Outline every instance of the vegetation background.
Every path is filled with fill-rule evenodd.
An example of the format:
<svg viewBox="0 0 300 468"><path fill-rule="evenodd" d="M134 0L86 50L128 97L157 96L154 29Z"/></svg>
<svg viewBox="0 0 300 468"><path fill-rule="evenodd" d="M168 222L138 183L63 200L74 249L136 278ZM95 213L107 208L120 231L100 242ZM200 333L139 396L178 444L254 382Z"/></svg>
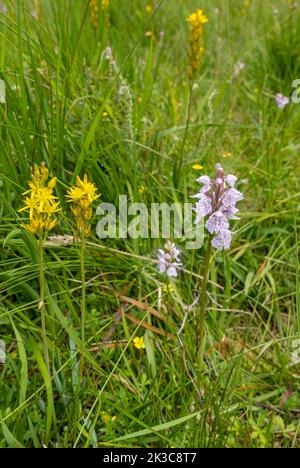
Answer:
<svg viewBox="0 0 300 468"><path fill-rule="evenodd" d="M299 242L299 134L300 104L291 103L284 109L277 109L273 96L279 92L291 97L293 80L300 78L300 4L285 0L203 0L121 1L55 0L1 1L0 26L0 77L6 84L6 100L1 94L0 159L0 338L6 343L7 363L0 365L0 447L298 447L300 442L299 391L300 369L292 354L300 332ZM52 370L51 379L45 370L40 333L38 263L34 239L20 227L25 215L18 213L33 165L43 162L58 179L56 191L64 211L54 234L72 235L72 219L64 195L77 174L87 173L102 195L101 200L117 204L119 194L127 194L132 202L188 201L197 188L196 178L202 173L212 174L216 161L238 176L245 199L240 205L242 218L235 226L234 244L228 253L214 253L210 271L209 306L206 312L207 350L199 393L195 387L194 332L199 278L204 250L183 252L185 271L171 285L158 273L154 259L163 240L98 240L93 227L86 254L87 304L86 348L80 349L80 265L77 246L47 242L46 263L47 326ZM205 52L193 92L190 127L185 142L182 173L176 174L185 128L188 97L188 14L201 7L210 20L205 26ZM133 345L133 337L143 335L147 349L137 350ZM86 356L83 379L79 372L79 354ZM192 168L195 163L203 165L202 172ZM183 333L176 335L185 317Z"/></svg>

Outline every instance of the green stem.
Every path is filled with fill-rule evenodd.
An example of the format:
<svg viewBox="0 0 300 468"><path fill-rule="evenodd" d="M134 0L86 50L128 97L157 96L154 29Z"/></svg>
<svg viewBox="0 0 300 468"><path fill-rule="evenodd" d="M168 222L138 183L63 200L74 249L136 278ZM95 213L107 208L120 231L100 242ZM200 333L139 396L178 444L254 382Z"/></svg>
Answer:
<svg viewBox="0 0 300 468"><path fill-rule="evenodd" d="M44 267L44 238L41 236L38 242L39 264L39 268L40 272L39 276L40 282L40 297L39 308L41 316L41 331L43 342L44 357L47 370L50 376L50 365L48 345L47 339L46 328L45 305L45 290Z"/></svg>
<svg viewBox="0 0 300 468"><path fill-rule="evenodd" d="M86 305L86 290L85 269L84 261L85 259L85 239L84 235L81 236L80 245L80 264L81 280L82 286L81 290L82 294L81 299L81 339L82 349L84 348L85 344L85 327Z"/></svg>
<svg viewBox="0 0 300 468"><path fill-rule="evenodd" d="M208 282L209 270L209 266L211 255L212 244L211 243L212 237L210 234L208 241L208 245L205 257L204 266L203 277L201 287L200 306L199 321L199 325L198 334L199 332L200 345L201 345L204 334L205 312L205 303L207 286Z"/></svg>
<svg viewBox="0 0 300 468"><path fill-rule="evenodd" d="M183 155L186 142L189 128L190 124L191 112L192 102L193 80L190 81L189 90L188 102L186 118L185 130L183 138L179 157L179 161L177 165L176 166L176 170L174 180L174 184L176 188L178 187L180 178L181 168L182 170Z"/></svg>

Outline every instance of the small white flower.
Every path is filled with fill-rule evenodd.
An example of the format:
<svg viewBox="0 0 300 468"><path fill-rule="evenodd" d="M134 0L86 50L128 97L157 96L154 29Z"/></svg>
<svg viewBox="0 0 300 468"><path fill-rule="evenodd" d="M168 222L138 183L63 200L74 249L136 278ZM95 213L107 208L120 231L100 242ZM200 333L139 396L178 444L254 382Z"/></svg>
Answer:
<svg viewBox="0 0 300 468"><path fill-rule="evenodd" d="M275 96L275 102L278 108L281 109L285 108L289 103L289 98L280 93L277 93Z"/></svg>
<svg viewBox="0 0 300 468"><path fill-rule="evenodd" d="M178 275L177 269L181 268L182 266L179 256L183 252L177 248L176 248L175 244L169 241L164 246L165 250L161 249L158 250L158 268L161 274L166 273L170 277L177 277Z"/></svg>
<svg viewBox="0 0 300 468"><path fill-rule="evenodd" d="M237 79L239 76L241 72L245 67L245 63L241 61L238 61L234 69L233 74L233 79Z"/></svg>

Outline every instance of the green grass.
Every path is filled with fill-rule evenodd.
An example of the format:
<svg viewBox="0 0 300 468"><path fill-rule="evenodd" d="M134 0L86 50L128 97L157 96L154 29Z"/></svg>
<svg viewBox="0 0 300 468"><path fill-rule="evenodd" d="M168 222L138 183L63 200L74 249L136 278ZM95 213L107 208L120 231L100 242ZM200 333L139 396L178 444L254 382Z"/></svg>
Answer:
<svg viewBox="0 0 300 468"><path fill-rule="evenodd" d="M0 338L6 342L7 362L0 366L0 447L300 447L299 403L299 366L292 363L293 342L300 334L299 237L299 135L300 104L291 103L281 112L274 103L274 93L293 94L292 81L300 76L299 48L300 5L293 9L289 1L195 0L159 0L150 13L145 7L153 2L111 0L109 23L104 17L99 4L99 28L92 28L88 0L65 0L41 1L41 15L38 20L31 15L34 1L6 1L7 13L0 13L0 77L6 83L6 105L0 103ZM119 194L126 194L134 202L185 202L196 190L199 173L191 168L194 163L202 163L204 173L213 174L215 162L221 162L226 171L238 175L246 199L240 204L241 220L234 225L234 239L229 253L214 253L210 271L209 301L206 312L206 356L198 390L199 373L195 363L195 326L198 309L196 304L189 313L186 308L196 300L200 286L197 274L202 267L205 250L184 250L184 271L173 285L174 292L165 292L166 279L158 273L154 260L162 239L97 239L94 227L86 249L86 342L83 350L80 339L80 261L77 246L47 244L45 263L48 341L50 349L51 379L46 370L40 333L38 260L34 239L20 228L22 197L34 163L44 162L58 181L56 192L63 209L55 234L72 234L73 223L64 196L76 175L86 173L96 185L103 201L117 204ZM201 6L210 20L205 27L205 53L193 93L190 126L188 130L180 175L176 174L185 129L188 94L188 14ZM132 343L134 336L145 337L146 350L137 350ZM238 78L231 79L238 60L246 63ZM104 48L111 46L114 64L104 58ZM109 343L122 345L114 347L99 346L110 331ZM85 363L83 379L79 368L81 352ZM176 334L185 318L185 325L179 339ZM144 35L152 30L153 39Z"/></svg>

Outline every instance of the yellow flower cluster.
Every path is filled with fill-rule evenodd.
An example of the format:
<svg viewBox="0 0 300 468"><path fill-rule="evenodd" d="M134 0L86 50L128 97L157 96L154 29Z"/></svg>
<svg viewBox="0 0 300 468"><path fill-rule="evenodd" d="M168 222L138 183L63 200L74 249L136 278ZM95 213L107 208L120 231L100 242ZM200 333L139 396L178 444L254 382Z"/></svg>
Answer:
<svg viewBox="0 0 300 468"><path fill-rule="evenodd" d="M92 203L100 196L96 194L96 188L94 184L88 181L87 175L85 175L82 181L78 175L77 178L77 185L69 190L67 196L71 205L71 209L76 221L77 227L77 232L79 236L88 236L91 227L89 222L92 217Z"/></svg>
<svg viewBox="0 0 300 468"><path fill-rule="evenodd" d="M189 51L190 63L190 68L189 73L190 77L193 77L197 71L200 65L200 61L202 56L204 52L203 41L203 25L208 22L208 18L204 14L202 9L198 9L188 17L189 26L190 30L189 37L190 53Z"/></svg>
<svg viewBox="0 0 300 468"><path fill-rule="evenodd" d="M168 293L172 293L174 292L174 288L170 283L165 285L164 284L163 291L163 292Z"/></svg>
<svg viewBox="0 0 300 468"><path fill-rule="evenodd" d="M94 28L94 29L98 29L98 1L96 0L90 0L90 5L89 3L90 11L91 21Z"/></svg>
<svg viewBox="0 0 300 468"><path fill-rule="evenodd" d="M101 9L103 10L107 10L109 8L110 0L101 0Z"/></svg>
<svg viewBox="0 0 300 468"><path fill-rule="evenodd" d="M109 424L115 422L117 418L116 416L112 416L108 414L103 412L102 415L102 419L105 424Z"/></svg>
<svg viewBox="0 0 300 468"><path fill-rule="evenodd" d="M57 219L53 216L55 212L60 211L59 203L55 202L56 198L53 194L53 190L56 184L57 179L54 177L48 182L49 171L43 163L40 170L35 164L33 173L29 182L29 190L24 193L26 195L24 202L24 207L18 211L25 211L29 212L29 224L23 226L27 231L33 234L36 234L40 237L45 237L47 233L56 225Z"/></svg>

